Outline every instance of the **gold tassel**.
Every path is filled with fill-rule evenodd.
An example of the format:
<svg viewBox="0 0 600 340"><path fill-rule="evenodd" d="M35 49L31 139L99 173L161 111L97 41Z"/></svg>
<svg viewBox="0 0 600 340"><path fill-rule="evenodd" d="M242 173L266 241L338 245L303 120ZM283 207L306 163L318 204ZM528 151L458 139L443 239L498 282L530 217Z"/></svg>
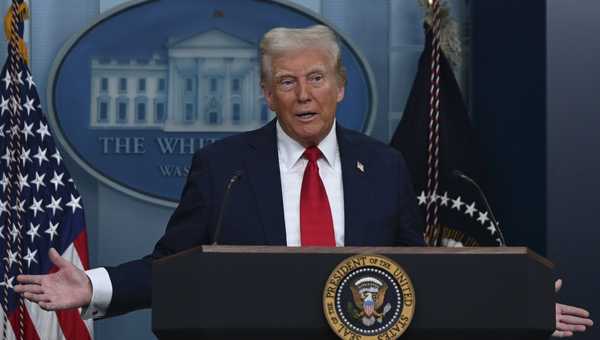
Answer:
<svg viewBox="0 0 600 340"><path fill-rule="evenodd" d="M4 31L7 41L10 41L11 37L13 33L13 17L12 4L8 10L5 16L4 21ZM19 53L26 64L30 63L29 62L28 51L25 42L23 38L19 36L18 39L18 47ZM19 5L17 12L19 16L22 21L29 19L29 13L28 8L25 2L24 2Z"/></svg>
<svg viewBox="0 0 600 340"><path fill-rule="evenodd" d="M447 1L440 0L440 46L444 54L454 70L458 68L463 63L462 58L462 44L460 40L458 23L451 15ZM432 4L431 0L419 0L420 5L425 9L425 23L431 27L432 27L433 15Z"/></svg>

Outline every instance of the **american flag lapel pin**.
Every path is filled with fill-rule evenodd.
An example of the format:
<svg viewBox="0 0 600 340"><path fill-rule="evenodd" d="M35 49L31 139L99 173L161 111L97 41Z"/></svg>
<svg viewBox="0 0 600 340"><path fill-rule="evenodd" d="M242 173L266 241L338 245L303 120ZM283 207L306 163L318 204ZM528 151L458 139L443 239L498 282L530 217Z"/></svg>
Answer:
<svg viewBox="0 0 600 340"><path fill-rule="evenodd" d="M362 173L366 172L365 171L365 168L363 164L359 161L357 161L356 166L358 170Z"/></svg>

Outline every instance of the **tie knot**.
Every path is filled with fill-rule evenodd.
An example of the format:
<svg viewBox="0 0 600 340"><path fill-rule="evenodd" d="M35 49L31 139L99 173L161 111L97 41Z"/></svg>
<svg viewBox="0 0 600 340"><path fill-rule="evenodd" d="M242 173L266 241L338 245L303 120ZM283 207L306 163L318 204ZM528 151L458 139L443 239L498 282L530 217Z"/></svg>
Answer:
<svg viewBox="0 0 600 340"><path fill-rule="evenodd" d="M303 156L310 162L316 162L320 157L321 159L322 154L318 147L314 146L312 146L307 148L304 152Z"/></svg>

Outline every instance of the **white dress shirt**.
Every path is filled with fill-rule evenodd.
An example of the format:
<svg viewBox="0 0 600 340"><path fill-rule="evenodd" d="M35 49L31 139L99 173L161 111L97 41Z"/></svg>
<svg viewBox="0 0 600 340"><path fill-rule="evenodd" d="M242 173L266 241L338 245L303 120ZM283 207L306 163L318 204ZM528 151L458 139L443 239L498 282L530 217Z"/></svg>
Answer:
<svg viewBox="0 0 600 340"><path fill-rule="evenodd" d="M277 120L276 126L277 136L277 145L281 182L287 246L300 246L300 193L304 171L308 161L302 157L305 148L285 133ZM331 130L318 146L323 156L317 162L319 173L324 185L331 208L336 246L344 246L344 202L340 155L338 146L335 121ZM105 268L100 267L86 271L92 285L92 297L90 305L83 308L81 314L84 319L104 317L111 302L113 289L109 274Z"/></svg>
<svg viewBox="0 0 600 340"><path fill-rule="evenodd" d="M300 198L301 188L304 172L309 160L302 158L305 148L286 134L277 120L277 141L285 224L287 246L301 246L300 229ZM320 177L323 182L331 208L336 246L344 246L344 202L340 155L337 140L335 124L325 138L319 143L318 147L323 155L317 162Z"/></svg>

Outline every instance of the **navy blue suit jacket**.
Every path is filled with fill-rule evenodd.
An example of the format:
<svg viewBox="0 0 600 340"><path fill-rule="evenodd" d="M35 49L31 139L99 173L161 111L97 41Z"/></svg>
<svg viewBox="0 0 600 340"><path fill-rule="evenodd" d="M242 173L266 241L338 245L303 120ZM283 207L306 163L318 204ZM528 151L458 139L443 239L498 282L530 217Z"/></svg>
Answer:
<svg viewBox="0 0 600 340"><path fill-rule="evenodd" d="M156 245L152 254L142 259L107 268L113 285L113 295L107 316L121 314L132 310L151 307L151 260L174 254L180 251L211 242L227 180L240 170L244 173L231 191L223 220L219 243L239 245L286 245L285 227L276 137L275 119L262 128L224 139L202 149L195 154L179 205L170 219L165 233ZM342 170L344 198L345 230L345 246L388 246L403 245L408 246L423 245L419 218L409 173L399 152L378 141L359 133L344 128L337 124L337 134ZM357 162L363 163L364 171L358 169Z"/></svg>

